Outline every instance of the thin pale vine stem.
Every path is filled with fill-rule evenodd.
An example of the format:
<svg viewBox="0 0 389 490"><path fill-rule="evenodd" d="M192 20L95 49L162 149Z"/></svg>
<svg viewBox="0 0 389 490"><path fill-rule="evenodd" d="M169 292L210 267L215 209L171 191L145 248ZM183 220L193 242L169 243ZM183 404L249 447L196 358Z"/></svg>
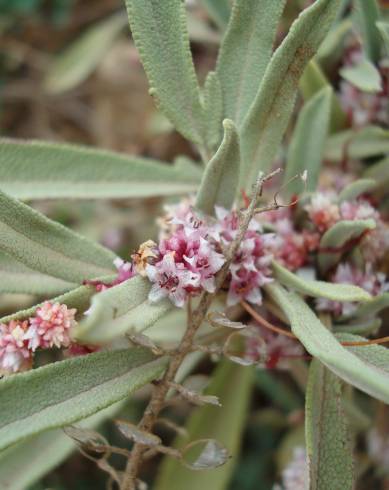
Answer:
<svg viewBox="0 0 389 490"><path fill-rule="evenodd" d="M228 276L231 262L235 256L247 230L251 220L255 214L259 212L256 206L258 200L262 193L263 184L280 171L278 170L266 176L262 173L258 178L249 207L241 213L241 219L239 229L236 237L230 246L226 254L226 261L216 277L216 287L214 293L205 292L201 295L199 304L195 310L192 310L191 303L188 303L188 309L187 328L178 348L171 358L167 369L161 381L156 383L150 401L138 426L140 430L151 432L164 405L165 399L170 387L170 383L174 380L179 369L184 359L192 350L195 336L199 328L205 319L206 315L214 297L220 289ZM135 443L130 454L121 484L121 490L135 490L137 477L144 454L149 448L142 443ZM267 206L264 210L268 210Z"/></svg>

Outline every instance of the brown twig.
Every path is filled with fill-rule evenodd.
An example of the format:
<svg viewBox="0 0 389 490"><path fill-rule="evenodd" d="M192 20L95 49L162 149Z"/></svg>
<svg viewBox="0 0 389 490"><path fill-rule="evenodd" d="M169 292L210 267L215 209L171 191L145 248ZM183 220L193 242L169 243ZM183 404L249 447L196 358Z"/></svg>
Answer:
<svg viewBox="0 0 389 490"><path fill-rule="evenodd" d="M138 426L141 431L151 432L155 424L164 405L165 399L170 387L170 383L175 379L177 372L186 356L191 352L195 336L199 328L203 322L216 293L220 290L228 275L231 262L235 256L247 230L250 222L254 215L259 211L256 207L258 200L262 193L263 186L266 181L279 172L278 170L266 176L262 173L258 178L249 207L241 212L241 220L237 236L231 244L226 254L226 261L216 277L216 288L214 293L205 292L201 295L199 305L193 311L189 302L188 307L187 329L178 348L172 356L167 369L161 381L155 384L153 393L150 401ZM126 467L121 484L121 490L135 490L137 477L144 455L148 448L144 445L140 443L135 443ZM276 204L271 207L275 209Z"/></svg>

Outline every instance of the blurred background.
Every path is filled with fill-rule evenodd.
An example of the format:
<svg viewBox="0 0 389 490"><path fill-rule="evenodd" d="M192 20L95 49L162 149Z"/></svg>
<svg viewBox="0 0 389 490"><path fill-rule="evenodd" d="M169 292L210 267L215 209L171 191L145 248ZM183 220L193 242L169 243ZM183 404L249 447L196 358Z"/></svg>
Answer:
<svg viewBox="0 0 389 490"><path fill-rule="evenodd" d="M186 155L196 161L197 156L194 150L155 109L148 93L148 84L130 34L123 0L0 0L0 132L3 137L44 140L82 144L149 157L171 163L177 155ZM290 459L293 448L303 445L303 418L304 396L299 372L273 371L259 371L243 443L243 449L230 490L270 490L281 477L281 471ZM156 236L155 218L162 210L160 199L146 199L141 201L124 200L93 202L33 202L34 206L52 218L102 243L127 259L142 241ZM189 29L196 68L201 82L214 66L221 36L223 20L214 17L201 1L187 1ZM106 476L93 463L76 453L30 490L88 490L105 488ZM384 475L383 467L389 466L389 445L380 449L382 465L379 472L370 468L363 456L360 471L364 474L359 489L389 489L389 480ZM306 0L288 0L278 41L301 9L312 2ZM4 314L31 302L31 297L14 296L0 296L0 313ZM124 409L126 417L137 419L143 407L142 396L130 406ZM102 432L114 445L119 436L114 427L107 423ZM381 422L387 419L386 407L377 409ZM366 442L360 441L362 457L366 448ZM150 464L149 473L151 480L156 468ZM389 2L382 0L380 6L389 8Z"/></svg>

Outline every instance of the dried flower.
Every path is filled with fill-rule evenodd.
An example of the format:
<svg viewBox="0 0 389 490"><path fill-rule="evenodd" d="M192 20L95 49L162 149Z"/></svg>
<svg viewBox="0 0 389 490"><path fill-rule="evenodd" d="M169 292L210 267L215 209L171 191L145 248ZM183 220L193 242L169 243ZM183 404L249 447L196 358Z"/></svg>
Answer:
<svg viewBox="0 0 389 490"><path fill-rule="evenodd" d="M294 447L292 459L282 473L282 490L307 490L309 487L309 477L308 466L305 448L301 447Z"/></svg>
<svg viewBox="0 0 389 490"><path fill-rule="evenodd" d="M134 254L132 256L134 266L137 273L144 277L146 276L146 265L155 263L158 258L159 254L157 245L153 240L148 240L141 244L137 252Z"/></svg>
<svg viewBox="0 0 389 490"><path fill-rule="evenodd" d="M41 306L37 308L35 316L31 318L29 327L24 335L24 339L28 341L28 346L33 352L38 348L67 347L70 343L70 329L76 325L75 318L76 309L68 309L67 305L58 303L52 303L48 301Z"/></svg>

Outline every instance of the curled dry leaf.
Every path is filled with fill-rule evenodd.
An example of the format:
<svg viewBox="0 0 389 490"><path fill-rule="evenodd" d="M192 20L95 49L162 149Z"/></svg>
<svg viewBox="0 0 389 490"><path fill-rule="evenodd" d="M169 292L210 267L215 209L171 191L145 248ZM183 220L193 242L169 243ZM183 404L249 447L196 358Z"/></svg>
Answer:
<svg viewBox="0 0 389 490"><path fill-rule="evenodd" d="M215 396L211 395L201 395L199 392L191 390L179 384L172 382L168 384L180 394L180 395L191 403L202 406L202 405L209 404L217 406L221 406L219 399Z"/></svg>
<svg viewBox="0 0 389 490"><path fill-rule="evenodd" d="M121 433L127 438L131 440L136 443L139 443L146 446L151 447L155 447L160 445L162 441L159 437L153 434L141 430L135 425L123 420L115 420L115 424Z"/></svg>
<svg viewBox="0 0 389 490"><path fill-rule="evenodd" d="M231 320L227 317L225 313L219 312L211 312L207 315L207 319L210 324L215 327L223 327L235 329L243 329L247 327L248 326L240 322L236 322Z"/></svg>
<svg viewBox="0 0 389 490"><path fill-rule="evenodd" d="M194 470L204 470L216 468L226 463L230 457L228 450L220 443L213 439L199 439L201 440L194 441L188 444L184 449L182 463L188 468Z"/></svg>
<svg viewBox="0 0 389 490"><path fill-rule="evenodd" d="M266 359L266 344L255 328L249 328L249 327L243 330L235 332L229 335L224 345L223 350L223 355L233 362L245 366L261 364L262 359ZM255 356L252 355L253 346L255 349Z"/></svg>

